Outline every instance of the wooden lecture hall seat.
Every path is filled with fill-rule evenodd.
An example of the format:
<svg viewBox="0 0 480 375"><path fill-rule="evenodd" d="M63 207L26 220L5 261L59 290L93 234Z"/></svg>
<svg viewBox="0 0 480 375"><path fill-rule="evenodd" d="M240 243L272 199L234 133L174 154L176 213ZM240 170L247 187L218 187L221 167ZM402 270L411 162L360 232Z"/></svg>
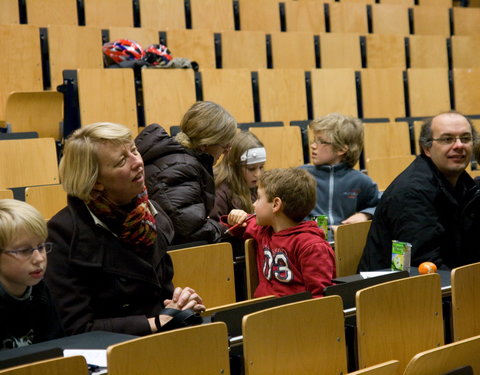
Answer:
<svg viewBox="0 0 480 375"><path fill-rule="evenodd" d="M360 369L385 361L395 359L400 361L400 372L404 370L408 362L415 354L444 344L444 335L440 278L439 274L425 274L427 275L414 276L380 284L358 291L356 295L356 313L358 356L358 365Z"/></svg>
<svg viewBox="0 0 480 375"><path fill-rule="evenodd" d="M145 119L146 124L157 123L162 125L168 130L171 125L179 125L184 114L196 101L194 72L190 69L176 69L172 70L156 69L143 69L142 74L143 92Z"/></svg>
<svg viewBox="0 0 480 375"><path fill-rule="evenodd" d="M216 322L214 323L188 327L151 335L113 345L107 348L108 375L159 375L176 374L180 375L203 374L220 374L229 375L230 371L228 347L227 328L224 322Z"/></svg>
<svg viewBox="0 0 480 375"><path fill-rule="evenodd" d="M247 69L201 69L203 93L203 99L207 101L212 101L221 105L235 118L237 122L241 123L254 121L254 108L251 78L251 72Z"/></svg>
<svg viewBox="0 0 480 375"><path fill-rule="evenodd" d="M233 263L233 257L231 244L226 242L204 245L182 249L169 251L169 254L172 259L175 271L172 284L182 286L190 286L201 296L205 305L211 307L223 305L236 302Z"/></svg>

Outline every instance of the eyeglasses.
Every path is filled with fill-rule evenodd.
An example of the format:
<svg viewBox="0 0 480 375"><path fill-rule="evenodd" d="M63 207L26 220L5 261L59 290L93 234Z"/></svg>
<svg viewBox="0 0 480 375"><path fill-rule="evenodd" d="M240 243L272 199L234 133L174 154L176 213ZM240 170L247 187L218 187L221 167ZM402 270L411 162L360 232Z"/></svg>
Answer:
<svg viewBox="0 0 480 375"><path fill-rule="evenodd" d="M53 244L48 242L47 243L43 243L38 245L37 247L29 248L23 248L11 250L3 250L3 253L8 254L10 254L17 258L26 260L31 258L35 250L38 250L40 254L47 254L51 252Z"/></svg>
<svg viewBox="0 0 480 375"><path fill-rule="evenodd" d="M459 139L462 144L467 144L472 142L473 140L472 136L468 135L464 136L447 136L439 138L432 139L432 141L435 141L443 145L449 145L453 144Z"/></svg>
<svg viewBox="0 0 480 375"><path fill-rule="evenodd" d="M326 145L330 145L333 143L331 142L325 141L324 139L316 137L316 139L315 137L312 143L316 143L318 145L322 145L322 144Z"/></svg>

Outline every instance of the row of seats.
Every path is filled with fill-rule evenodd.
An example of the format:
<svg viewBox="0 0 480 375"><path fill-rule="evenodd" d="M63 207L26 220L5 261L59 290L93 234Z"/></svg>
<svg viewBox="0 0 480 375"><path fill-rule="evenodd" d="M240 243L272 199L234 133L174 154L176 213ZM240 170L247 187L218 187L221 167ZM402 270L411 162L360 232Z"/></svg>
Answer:
<svg viewBox="0 0 480 375"><path fill-rule="evenodd" d="M169 47L174 57L185 57L198 62L201 68L301 68L305 69L324 68L387 68L391 67L406 68L430 68L437 67L452 68L475 67L479 65L477 46L480 40L480 36L454 36L450 38L430 35L416 35L405 38L399 35L326 33L316 34L305 32L274 32L267 34L257 31L226 31L218 34L207 30L171 30L159 33L157 29L112 27L103 31L104 36L102 42L102 29L94 27L57 26L39 29L35 26L15 25L2 25L0 29L0 40L4 41L6 48L29 60L20 63L32 66L32 75L23 79L33 79L36 85L54 89L62 82L62 73L63 69L87 68L97 68L103 66L101 46L104 41L126 38L133 39L145 47L150 44L162 42ZM8 65L12 60L5 60L2 65Z"/></svg>
<svg viewBox="0 0 480 375"><path fill-rule="evenodd" d="M433 69L364 69L357 71L350 69L325 69L309 71L298 69L260 69L254 72L242 69L202 70L196 75L190 70L142 69L141 76L142 90L145 124L158 123L167 126L179 124L183 113L197 100L207 100L217 102L229 110L239 123L257 121L282 121L287 124L291 121L317 118L332 112L338 112L363 118L387 118L391 120L408 116L415 117L425 117L453 108L467 115L480 114L480 107L476 88L480 78L480 68L450 70L437 68ZM137 117L137 99L135 92L134 75L131 70L107 69L79 69L68 79L78 85L78 91L81 125L106 119L123 123L134 130L139 124Z"/></svg>
<svg viewBox="0 0 480 375"><path fill-rule="evenodd" d="M107 351L108 367L109 374L123 374L125 369L131 370L130 374L156 375L169 374L173 371L178 374L217 373L229 375L228 351L225 345L227 330L225 323L219 322L211 324L188 328L129 341L124 343L110 346ZM476 354L480 348L480 337L476 336L465 340L418 353L408 364L403 374L407 375L444 374L472 374L480 368L476 359ZM9 375L26 375L33 373L40 375L67 372L73 375L82 375L87 373L87 364L84 358L80 356L56 358L1 371L0 374ZM391 360L360 370L347 373L351 375L398 375L399 361ZM319 346L327 352L319 357L319 353L312 353L313 358L325 359L328 363L330 359L325 354L330 354L329 346L324 348L316 342L315 348ZM186 354L190 360L179 368L178 361L182 360L178 353ZM286 315L292 307L288 306L279 311L276 315ZM270 365L268 369L270 374L277 374L282 373L279 365L276 372ZM247 364L255 368L260 367L257 362L251 361ZM306 366L297 366L294 370L296 374L304 373L298 371ZM255 318L251 316L248 327L255 325ZM251 374L261 373L254 370L247 373ZM323 363L318 369L324 371ZM257 318L265 322L261 315ZM302 356L300 364L305 362ZM134 361L134 368L129 361ZM156 364L152 366L152 358ZM307 371L313 368L307 366ZM312 305L316 302L307 302Z"/></svg>
<svg viewBox="0 0 480 375"><path fill-rule="evenodd" d="M323 1L313 0L308 1L248 0L106 0L99 2L95 0L50 0L48 5L40 0L28 0L25 8L18 6L18 0L3 0L0 6L0 23L26 23L39 26L58 24L105 27L119 26L170 29L193 28L219 31L230 30L259 30L269 32L279 31L348 32L368 33L423 34L459 35L480 33L478 23L480 9L452 7L452 1L421 1L419 6L414 4L414 0L382 1L379 5L374 2Z"/></svg>
<svg viewBox="0 0 480 375"><path fill-rule="evenodd" d="M5 105L8 93L15 91L40 91L49 85L54 88L63 82L62 73L64 69L89 68L102 68L101 38L99 29L60 26L48 28L48 48L43 49L43 55L49 55L48 59L42 59L37 27L31 26L0 26L0 45L5 50L12 50L7 59L0 63L0 120L5 120ZM167 43L177 49L179 56L190 56L199 61L202 70L216 66L217 57L221 55L221 64L225 67L246 66L252 70L267 65L265 37L262 33L233 32L221 34L222 44L222 53L216 56L212 33L198 30L167 32ZM346 67L357 69L362 66L359 40L358 36L343 34L324 34L320 36L320 51L319 58L315 58L314 38L301 33L281 33L271 35L273 67L302 66L315 68L316 60L320 60L320 66L325 68ZM406 67L404 41L403 37L390 36L366 35L366 67L380 67L393 66L401 68ZM423 67L436 66L446 68L448 59L445 38L441 37L424 36L409 38L410 54L410 67ZM452 45L454 70L458 67L467 68L477 67L478 63L476 49L480 37L452 37ZM479 113L470 107L475 105L475 99L465 106L461 105L464 90L459 80L458 109L468 114ZM406 115L404 108L399 110L386 117ZM418 113L412 104L411 108L413 117L432 113ZM384 117L384 115L370 114L366 110L363 117ZM245 54L241 46L248 49L247 44L251 47L251 54ZM293 119L300 120L306 118L306 114L299 116L295 114ZM205 44L208 39L211 43L210 48ZM472 97L468 94L464 99L468 101ZM310 43L310 49L305 48L305 43ZM240 122L253 120L239 118ZM288 120L279 117L272 120ZM266 118L261 118L262 122L271 120ZM177 117L172 123L178 123ZM323 74L315 71L314 75ZM242 61L249 62L243 66ZM439 81L445 83L445 78ZM317 116L315 109L313 115Z"/></svg>
<svg viewBox="0 0 480 375"><path fill-rule="evenodd" d="M358 363L353 366L361 370L349 374L368 374L441 375L460 368L470 367L474 374L480 371L478 352L480 345L478 322L480 303L475 287L480 277L480 263L452 270L452 290L454 333L464 330L465 335L456 335L453 343L445 345L440 278L438 273L406 278L372 286L358 291L356 297L356 328ZM320 299L305 300L252 313L243 317L242 326L243 358L245 373L250 375L290 373L301 374L324 373L347 373L347 352L343 304L340 296L331 296ZM175 368L175 373L230 373L228 343L233 344L231 338L227 338L230 329L223 321L210 324L171 331L112 345L107 350L108 374L156 374L171 373ZM11 375L27 374L26 367L8 370ZM81 359L53 360L58 365L71 361L78 366ZM179 367L179 353L190 358ZM40 369L49 363L43 362L35 373L44 373Z"/></svg>

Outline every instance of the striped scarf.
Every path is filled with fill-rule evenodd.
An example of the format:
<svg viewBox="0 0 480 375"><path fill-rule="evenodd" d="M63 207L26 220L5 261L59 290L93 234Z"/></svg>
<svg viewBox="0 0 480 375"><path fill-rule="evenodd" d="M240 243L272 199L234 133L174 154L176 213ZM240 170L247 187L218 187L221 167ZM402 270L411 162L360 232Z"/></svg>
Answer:
<svg viewBox="0 0 480 375"><path fill-rule="evenodd" d="M157 235L156 221L149 208L148 194L146 188L129 204L124 206L117 206L101 195L87 204L88 208L103 222L107 225L110 230L115 233L122 242L133 245L136 251L144 253L152 247L155 243Z"/></svg>

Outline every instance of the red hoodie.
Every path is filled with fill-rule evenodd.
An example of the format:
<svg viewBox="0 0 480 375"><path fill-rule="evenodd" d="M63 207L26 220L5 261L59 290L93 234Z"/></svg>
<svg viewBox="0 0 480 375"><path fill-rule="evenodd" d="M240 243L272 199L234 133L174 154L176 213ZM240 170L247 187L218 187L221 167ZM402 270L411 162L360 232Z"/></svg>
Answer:
<svg viewBox="0 0 480 375"><path fill-rule="evenodd" d="M253 296L258 297L270 295L282 296L302 292L306 290L311 292L314 297L322 297L324 288L332 284L332 280L335 276L335 258L333 250L326 240L323 232L314 221L303 221L297 225L275 233L271 226L258 226L254 220L250 220L245 227L239 227L233 231L232 235L239 236L243 234L244 239L253 238L257 244L257 266L259 277L259 284Z"/></svg>

